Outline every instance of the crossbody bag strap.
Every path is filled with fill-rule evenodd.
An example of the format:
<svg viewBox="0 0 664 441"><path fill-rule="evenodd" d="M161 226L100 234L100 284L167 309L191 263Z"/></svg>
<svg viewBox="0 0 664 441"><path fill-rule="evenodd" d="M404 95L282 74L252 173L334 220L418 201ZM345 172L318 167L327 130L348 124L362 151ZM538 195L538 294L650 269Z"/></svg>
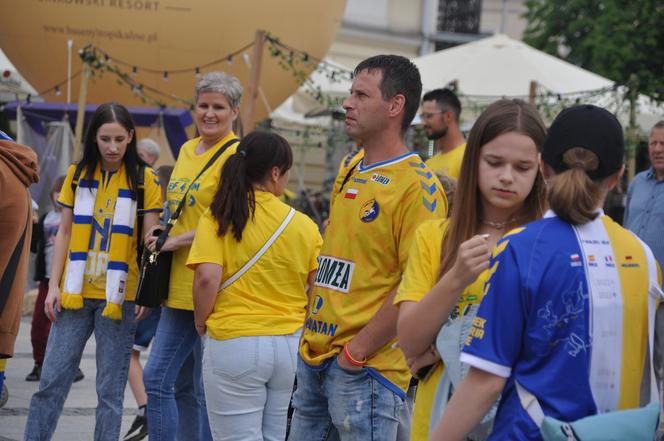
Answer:
<svg viewBox="0 0 664 441"><path fill-rule="evenodd" d="M30 210L22 233L2 275L0 278L0 315L4 310L4 308L9 297L20 261L20 258L22 254L25 243L25 239L30 221Z"/></svg>
<svg viewBox="0 0 664 441"><path fill-rule="evenodd" d="M658 401L658 392L654 370L654 346L655 320L657 305L657 299L662 300L664 294L659 286L657 272L657 265L655 257L649 247L639 239L643 247L647 260L649 279L648 306L648 335L649 355L650 361L649 365L650 383L650 401Z"/></svg>
<svg viewBox="0 0 664 441"><path fill-rule="evenodd" d="M220 291L226 288L236 281L254 265L260 258L272 245L282 233L295 215L296 209L291 208L285 219L273 234L249 261L235 273L225 281L223 283L220 288Z"/></svg>
<svg viewBox="0 0 664 441"><path fill-rule="evenodd" d="M184 207L189 192L194 184L204 172L208 170L229 147L239 142L239 139L233 138L227 142L215 153L191 182L176 209L171 215L163 231L160 235L155 245L155 251L158 253L168 237L170 231L176 223Z"/></svg>

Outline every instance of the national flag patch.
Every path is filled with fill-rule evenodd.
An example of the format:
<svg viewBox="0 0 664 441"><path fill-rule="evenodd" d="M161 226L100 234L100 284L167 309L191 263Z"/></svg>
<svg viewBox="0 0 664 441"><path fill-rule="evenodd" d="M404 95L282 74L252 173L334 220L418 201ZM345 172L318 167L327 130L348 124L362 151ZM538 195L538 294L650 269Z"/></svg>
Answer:
<svg viewBox="0 0 664 441"><path fill-rule="evenodd" d="M610 255L606 256L605 256L604 260L607 267L615 267L614 258Z"/></svg>
<svg viewBox="0 0 664 441"><path fill-rule="evenodd" d="M580 258L579 254L571 254L570 257L570 266L573 267L578 267L582 266L581 258Z"/></svg>
<svg viewBox="0 0 664 441"><path fill-rule="evenodd" d="M350 188L345 192L344 198L349 199L355 199L357 196L359 192L359 190L358 189Z"/></svg>
<svg viewBox="0 0 664 441"><path fill-rule="evenodd" d="M595 256L593 255L588 255L588 265L591 266L597 266L597 262Z"/></svg>

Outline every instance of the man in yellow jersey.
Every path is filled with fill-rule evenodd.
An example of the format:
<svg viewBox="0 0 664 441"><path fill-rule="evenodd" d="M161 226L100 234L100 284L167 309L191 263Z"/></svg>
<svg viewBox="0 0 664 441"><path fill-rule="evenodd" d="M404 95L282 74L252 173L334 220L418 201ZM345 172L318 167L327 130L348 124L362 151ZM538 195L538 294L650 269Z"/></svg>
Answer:
<svg viewBox="0 0 664 441"><path fill-rule="evenodd" d="M289 440L395 441L400 423L410 418L402 412L410 376L406 361L400 349L395 346L397 311L393 304L393 299L402 275L416 227L426 219L446 216L447 201L437 178L415 153L409 151L404 142L404 135L418 108L421 86L419 71L407 58L393 55L379 55L363 61L356 67L350 95L343 103L346 113L345 127L348 134L363 144L365 154L336 195L320 256L318 273L311 294L304 332L300 347L297 374L298 388L292 401L295 409Z"/></svg>
<svg viewBox="0 0 664 441"><path fill-rule="evenodd" d="M461 104L457 96L450 89L435 89L424 94L422 101L421 119L428 139L434 141L434 155L426 161L426 165L438 174L446 175L458 181L466 143L465 138L459 127L459 119L461 111Z"/></svg>

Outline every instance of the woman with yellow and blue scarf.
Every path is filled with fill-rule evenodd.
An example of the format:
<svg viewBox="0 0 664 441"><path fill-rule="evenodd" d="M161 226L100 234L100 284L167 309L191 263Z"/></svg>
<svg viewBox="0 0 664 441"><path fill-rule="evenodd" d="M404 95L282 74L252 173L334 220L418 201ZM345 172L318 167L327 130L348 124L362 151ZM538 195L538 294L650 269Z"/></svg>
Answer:
<svg viewBox="0 0 664 441"><path fill-rule="evenodd" d="M120 435L124 392L136 323L145 313L142 309L135 315L134 303L138 274L137 256L138 222L142 222L144 232L157 224L162 207L160 189L156 174L139 159L136 148L135 128L127 108L115 103L106 103L98 107L92 116L85 137L83 156L79 163L69 167L58 202L62 207L61 224L57 235L45 308L46 314L53 323L47 346L39 388L32 398L25 433L25 440L48 440L53 436L59 415L74 378L87 340L94 332L97 349L96 354L97 373L96 388L99 401L96 411L95 440L117 440ZM143 213L137 213L139 191L143 194Z"/></svg>

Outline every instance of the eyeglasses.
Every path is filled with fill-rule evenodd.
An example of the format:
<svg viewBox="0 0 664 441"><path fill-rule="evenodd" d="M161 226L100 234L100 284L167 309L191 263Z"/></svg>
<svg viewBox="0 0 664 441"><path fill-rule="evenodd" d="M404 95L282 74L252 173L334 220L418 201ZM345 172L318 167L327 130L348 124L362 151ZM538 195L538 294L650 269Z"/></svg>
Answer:
<svg viewBox="0 0 664 441"><path fill-rule="evenodd" d="M436 114L442 114L448 112L446 111L436 111L438 112L434 112L420 113L419 115L421 120L427 120L431 118Z"/></svg>

